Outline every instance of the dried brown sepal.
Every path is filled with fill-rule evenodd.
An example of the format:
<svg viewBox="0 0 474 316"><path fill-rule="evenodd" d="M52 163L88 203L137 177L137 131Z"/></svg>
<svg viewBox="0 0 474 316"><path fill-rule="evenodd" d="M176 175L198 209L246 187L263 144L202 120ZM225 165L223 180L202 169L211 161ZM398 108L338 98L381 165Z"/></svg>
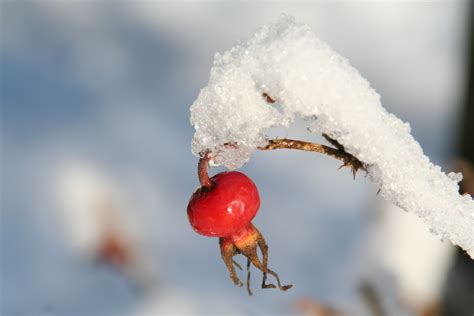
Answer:
<svg viewBox="0 0 474 316"><path fill-rule="evenodd" d="M250 265L251 263L249 259L247 259L247 282L246 280L247 286L247 291L250 297L251 295L252 297L252 292L250 286L250 282L251 274Z"/></svg>
<svg viewBox="0 0 474 316"><path fill-rule="evenodd" d="M266 284L267 274L269 274L275 277L279 289L283 291L290 289L293 285L282 285L278 274L272 270L268 268L268 247L265 240L262 235L256 227L251 224L240 237L223 237L219 239L222 258L230 274L230 277L233 283L241 287L243 283L238 277L234 265L233 257L238 254L244 255L247 259L247 290L249 295L253 295L250 286L250 264L251 264L263 273L262 288L276 288L275 284ZM258 247L262 254L262 260L261 262L258 256Z"/></svg>
<svg viewBox="0 0 474 316"><path fill-rule="evenodd" d="M234 260L232 260L233 264L240 270L242 271L242 268L239 263Z"/></svg>
<svg viewBox="0 0 474 316"><path fill-rule="evenodd" d="M237 250L234 244L230 242L226 242L223 238L220 238L219 240L222 258L230 274L230 277L234 284L240 286L241 288L243 284L238 277L233 264L234 262L233 257L236 253L237 255Z"/></svg>

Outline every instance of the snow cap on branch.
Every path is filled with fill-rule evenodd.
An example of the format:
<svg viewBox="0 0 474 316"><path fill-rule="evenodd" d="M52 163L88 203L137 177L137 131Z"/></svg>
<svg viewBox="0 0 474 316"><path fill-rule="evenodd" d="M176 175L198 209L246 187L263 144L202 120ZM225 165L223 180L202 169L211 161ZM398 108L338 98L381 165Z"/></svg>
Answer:
<svg viewBox="0 0 474 316"><path fill-rule="evenodd" d="M222 164L231 169L240 167L248 161L253 151L267 143L265 129L280 126L287 127L297 117L307 118L311 132L327 134L344 146L345 150L367 164L370 178L381 187L381 196L406 210L415 213L425 221L433 232L441 238L445 238L462 247L474 258L474 202L470 196L459 196L458 183L462 177L458 174L445 174L425 156L419 144L410 133L410 126L385 110L381 104L380 97L365 78L343 58L322 41L305 25L297 22L291 17L282 15L276 23L264 26L247 42L236 46L223 54L216 54L208 85L201 90L197 99L191 107L191 122L196 130L192 144L193 153L199 156L210 151L213 164ZM265 95L270 96L275 103L267 102Z"/></svg>

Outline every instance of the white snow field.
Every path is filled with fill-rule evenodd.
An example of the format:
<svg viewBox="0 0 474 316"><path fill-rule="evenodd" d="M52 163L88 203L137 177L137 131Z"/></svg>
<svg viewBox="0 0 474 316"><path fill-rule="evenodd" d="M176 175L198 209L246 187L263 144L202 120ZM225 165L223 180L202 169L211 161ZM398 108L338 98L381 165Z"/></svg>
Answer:
<svg viewBox="0 0 474 316"><path fill-rule="evenodd" d="M417 214L428 226L430 230L442 239L447 239L463 248L474 259L474 203L470 195L462 196L458 193L458 184L463 175L451 173L447 175L424 154L422 148L410 133L410 126L385 110L381 103L380 96L349 62L323 42L305 25L297 22L290 16L282 15L276 23L265 25L246 42L242 42L223 54L216 54L208 85L201 90L197 99L191 107L191 122L196 129L192 144L193 153L197 155L210 150L215 165L224 165L230 169L238 168L248 161L253 151L267 142L265 130L280 126L288 127L297 117L307 118L310 132L325 133L343 145L347 151L357 157L368 166L369 178L381 188L380 195L405 210ZM263 96L264 92L277 102L269 104Z"/></svg>

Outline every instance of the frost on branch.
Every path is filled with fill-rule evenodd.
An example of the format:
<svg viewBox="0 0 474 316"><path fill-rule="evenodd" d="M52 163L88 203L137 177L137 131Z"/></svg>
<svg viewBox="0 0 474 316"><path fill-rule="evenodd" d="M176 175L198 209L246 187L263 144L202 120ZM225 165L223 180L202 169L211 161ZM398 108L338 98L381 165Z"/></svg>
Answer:
<svg viewBox="0 0 474 316"><path fill-rule="evenodd" d="M279 126L287 127L295 118L300 117L308 120L309 128L313 133L325 133L342 145L346 151L366 164L370 179L381 188L381 196L404 209L416 213L440 238L449 240L465 249L474 259L474 203L470 195L462 196L458 194L458 183L463 177L459 174L445 174L425 156L419 144L410 133L410 126L388 112L382 107L379 95L347 60L335 52L306 26L296 22L291 17L283 16L275 23L264 26L246 42L238 45L223 54L216 54L208 85L201 90L197 99L191 107L191 122L196 129L192 146L195 155L209 152L215 165L224 165L231 169L239 167L246 163L254 149L268 145L264 130ZM275 103L268 102L267 94Z"/></svg>

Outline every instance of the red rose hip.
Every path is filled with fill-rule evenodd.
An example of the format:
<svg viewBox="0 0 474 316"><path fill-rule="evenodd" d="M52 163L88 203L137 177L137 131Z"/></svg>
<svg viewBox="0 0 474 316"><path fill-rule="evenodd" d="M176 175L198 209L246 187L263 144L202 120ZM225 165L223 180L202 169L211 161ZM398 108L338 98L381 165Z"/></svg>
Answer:
<svg viewBox="0 0 474 316"><path fill-rule="evenodd" d="M236 233L247 227L256 214L260 206L259 194L256 186L250 178L240 172L233 171L220 173L210 179L213 185L210 189L203 187L199 188L192 196L187 209L188 217L191 224L195 231L203 235L213 237L225 237Z"/></svg>
<svg viewBox="0 0 474 316"><path fill-rule="evenodd" d="M263 273L262 288L275 288L275 284L266 284L267 274L271 274L276 278L279 289L285 291L293 285L281 285L278 275L267 267L268 259L268 247L265 240L260 232L251 222L257 213L260 206L260 200L257 187L251 179L242 173L234 171L220 173L209 179L207 171L210 158L208 154L199 160L198 173L201 186L191 197L187 209L188 216L191 226L199 234L211 237L219 237L222 258L227 267L233 282L239 286L243 285L237 276L234 265L242 269L232 258L237 254L243 254L247 259L247 293L252 294L250 287L250 263ZM257 252L258 247L262 254L262 260L259 259Z"/></svg>

